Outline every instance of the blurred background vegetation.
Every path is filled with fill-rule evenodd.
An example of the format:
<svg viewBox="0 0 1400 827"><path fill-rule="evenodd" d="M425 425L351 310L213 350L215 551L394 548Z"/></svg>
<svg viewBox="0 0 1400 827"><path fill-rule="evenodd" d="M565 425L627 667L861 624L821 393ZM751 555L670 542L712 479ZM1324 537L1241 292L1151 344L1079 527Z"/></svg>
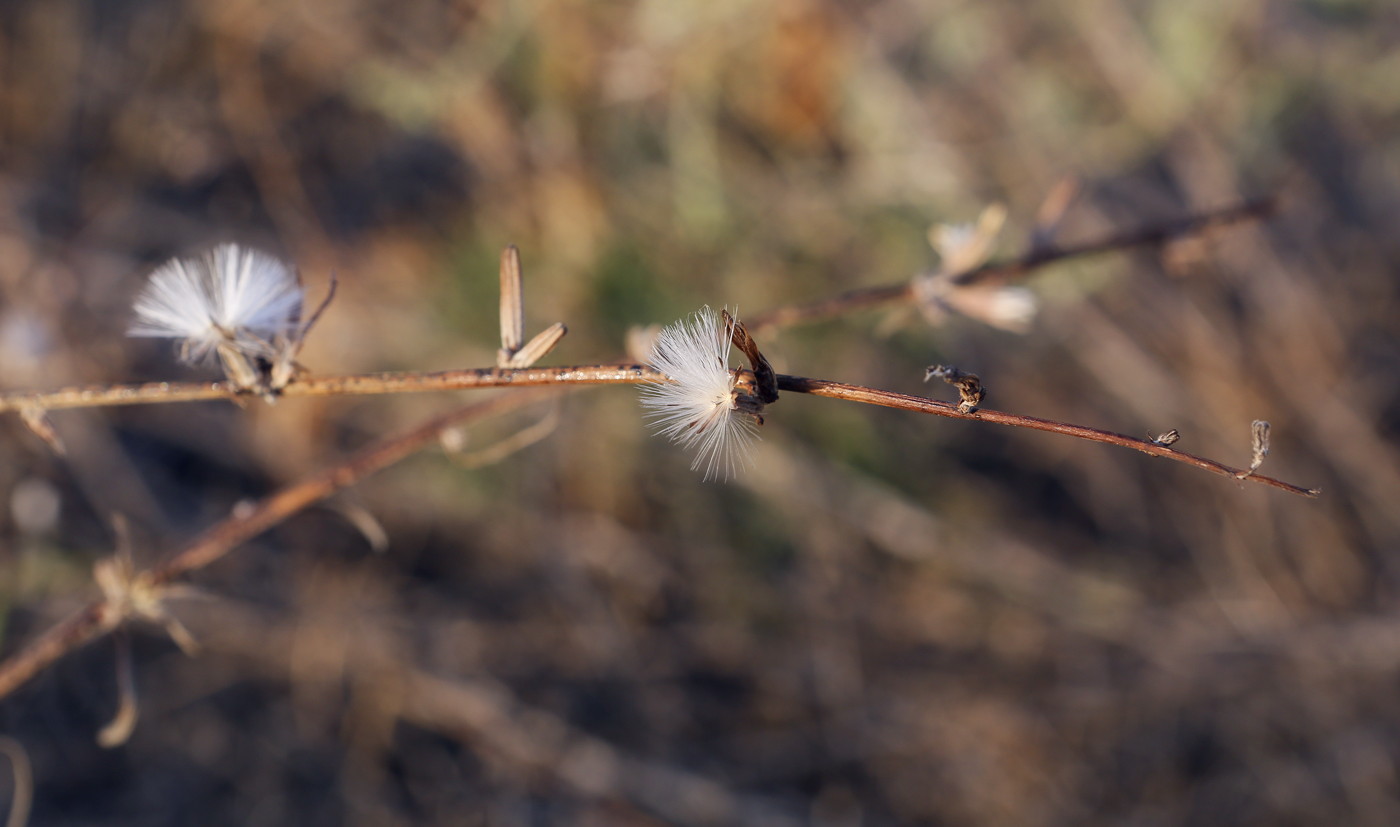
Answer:
<svg viewBox="0 0 1400 827"><path fill-rule="evenodd" d="M298 262L315 301L335 271L341 289L301 360L321 373L493 364L499 249L515 242L524 258L528 334L561 320L571 329L549 364L622 358L627 330L726 303L748 313L908 277L936 263L929 225L973 220L991 202L1010 209L997 256L1023 251L1043 200L1065 178L1080 182L1057 237L1070 243L1281 190L1287 205L1273 220L1165 248L1056 265L1028 281L1043 309L1025 336L955 315L934 326L909 309L863 313L768 335L761 343L780 371L955 398L920 382L925 364L952 363L983 376L991 407L1138 434L1180 428L1185 450L1245 465L1252 418L1274 423L1269 473L1324 490L1313 502L1103 445L789 395L771 409L753 472L730 484L703 483L683 452L648 435L632 388L603 388L568 397L554 435L496 465L468 470L437 451L420 455L289 521L195 578L203 596L178 611L207 650L190 660L156 630L134 637L142 720L128 745L103 751L93 736L117 709L112 642L90 645L0 704L0 723L34 758L37 824L967 824L971 825L1400 823L1400 622L1394 615L1400 578L1400 311L1400 7L1385 0L634 0L630 2L418 0L13 0L0 7L0 377L4 389L195 377L162 342L124 339L131 297L156 263L231 239ZM56 412L69 455L58 459L12 416L0 426L0 590L7 652L92 593L91 564L114 549L109 514L127 515L146 566L234 508L466 399L442 394ZM471 451L548 414L533 409L467 433ZM377 552L360 529L375 517L389 543Z"/></svg>

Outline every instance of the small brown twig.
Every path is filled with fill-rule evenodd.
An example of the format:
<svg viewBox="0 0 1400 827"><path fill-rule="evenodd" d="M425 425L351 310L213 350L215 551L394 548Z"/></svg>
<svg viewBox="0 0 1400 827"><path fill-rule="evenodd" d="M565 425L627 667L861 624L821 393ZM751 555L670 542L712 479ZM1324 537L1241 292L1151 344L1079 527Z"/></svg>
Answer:
<svg viewBox="0 0 1400 827"><path fill-rule="evenodd" d="M791 376L779 375L778 384L781 391L798 392L960 419L978 420L1050 432L1081 439L1135 449L1148 454L1175 460L1219 475L1254 481L1309 498L1316 498L1321 492L1257 474L1241 477L1243 470L1173 449L1165 445L1097 429L1033 417L984 409L971 413L963 413L953 404L915 396L835 382Z"/></svg>
<svg viewBox="0 0 1400 827"><path fill-rule="evenodd" d="M997 279L1006 280L1021 278L1042 267L1063 260L1139 247L1155 245L1244 221L1264 219L1276 212L1279 205L1278 196L1270 195L1172 221L1109 235L1092 241L1066 246L1033 246L1021 257L1008 261L987 263L953 276L949 284L960 286ZM808 303L784 306L749 318L750 329L757 333L764 333L776 328L828 319L854 311L892 304L912 302L915 298L913 281L906 281L896 284L856 289Z"/></svg>

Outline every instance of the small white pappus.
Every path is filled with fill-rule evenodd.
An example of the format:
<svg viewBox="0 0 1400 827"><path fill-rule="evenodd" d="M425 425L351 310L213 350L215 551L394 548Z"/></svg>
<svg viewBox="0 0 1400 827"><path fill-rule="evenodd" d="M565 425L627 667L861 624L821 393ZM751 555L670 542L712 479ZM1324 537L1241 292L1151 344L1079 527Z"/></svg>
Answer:
<svg viewBox="0 0 1400 827"><path fill-rule="evenodd" d="M644 385L641 390L642 402L656 432L685 448L698 448L691 470L704 469L704 480L719 476L726 480L745 464L752 465L751 451L756 432L754 415L742 409L738 403L737 372L729 370L728 361L734 329L707 305L691 317L663 328L656 337L649 362L652 367L666 374L673 382Z"/></svg>
<svg viewBox="0 0 1400 827"><path fill-rule="evenodd" d="M180 339L180 360L194 365L217 355L231 381L242 389L261 388L268 384L262 374L272 370L290 376L292 357L299 344L303 291L299 278L289 266L271 255L231 243L221 245L196 258L170 260L153 271L134 305L136 319L127 331L130 336ZM259 359L265 367L258 371Z"/></svg>

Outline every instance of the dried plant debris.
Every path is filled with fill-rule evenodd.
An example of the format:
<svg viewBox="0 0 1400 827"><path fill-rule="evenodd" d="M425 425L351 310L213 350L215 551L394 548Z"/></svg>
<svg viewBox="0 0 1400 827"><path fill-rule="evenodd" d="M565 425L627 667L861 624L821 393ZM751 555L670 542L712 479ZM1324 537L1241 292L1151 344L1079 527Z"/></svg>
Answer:
<svg viewBox="0 0 1400 827"><path fill-rule="evenodd" d="M46 410L40 407L32 406L25 406L20 409L20 416L25 425L54 451L57 455L62 456L66 455L66 447L54 428Z"/></svg>
<svg viewBox="0 0 1400 827"><path fill-rule="evenodd" d="M118 708L113 718L97 733L96 742L104 748L111 749L123 745L129 740L139 719L139 706L129 634L125 629L117 629L112 638L116 647L115 662L119 695Z"/></svg>
<svg viewBox="0 0 1400 827"><path fill-rule="evenodd" d="M1005 223L1008 213L1006 206L995 202L984 209L975 223L955 224L936 224L928 230L929 242L940 256L939 270L946 274L955 275L974 269L989 260L995 240Z"/></svg>
<svg viewBox="0 0 1400 827"><path fill-rule="evenodd" d="M1251 424L1252 458L1250 468L1238 477L1242 479L1252 474L1260 467L1270 451L1270 435L1271 427L1269 422L1261 420L1254 420Z"/></svg>
<svg viewBox="0 0 1400 827"><path fill-rule="evenodd" d="M12 773L12 782L9 815L5 822L6 827L24 827L27 823L32 802L34 789L33 768L27 752L19 741L9 737L0 735L0 751L8 756Z"/></svg>
<svg viewBox="0 0 1400 827"><path fill-rule="evenodd" d="M938 365L927 367L924 381L937 377L958 388L960 396L958 407L959 413L968 414L975 412L985 397L986 391L977 375L965 372L953 366Z"/></svg>
<svg viewBox="0 0 1400 827"><path fill-rule="evenodd" d="M1180 435L1177 429L1172 429L1155 437L1149 436L1150 441L1155 444L1165 447L1173 445L1180 440Z"/></svg>
<svg viewBox="0 0 1400 827"><path fill-rule="evenodd" d="M762 404L770 404L778 400L776 373L762 353L742 322L732 318L726 310L721 310L726 325L732 330L732 343L742 351L751 363L754 376L755 395Z"/></svg>

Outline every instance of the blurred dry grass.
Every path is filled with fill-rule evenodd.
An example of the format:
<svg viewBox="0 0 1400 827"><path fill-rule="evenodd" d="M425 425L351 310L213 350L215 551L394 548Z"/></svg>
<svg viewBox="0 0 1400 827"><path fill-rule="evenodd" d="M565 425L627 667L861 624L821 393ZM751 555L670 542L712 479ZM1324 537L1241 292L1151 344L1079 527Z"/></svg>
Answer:
<svg viewBox="0 0 1400 827"><path fill-rule="evenodd" d="M192 661L154 634L136 639L143 718L130 745L103 752L92 738L116 707L110 643L88 648L0 706L0 722L35 758L35 824L105 823L1392 824L1400 820L1400 622L1393 616L1400 577L1400 365L1395 275L1400 269L1400 9L1382 0L1114 0L824 3L813 0L464 3L30 0L0 7L0 386L183 377L165 347L121 337L139 279L163 258L233 237L295 257L316 292L336 270L342 290L303 358L320 372L491 365L497 341L495 257L506 242L523 250L529 330L565 320L571 331L552 360L583 363L618 356L629 325L670 321L706 302L753 311L907 277L930 264L929 224L971 220L992 200L1011 208L1002 254L1019 250L1043 198L1067 175L1084 184L1059 233L1064 241L1171 217L1284 185L1290 205L1277 220L1164 250L1057 266L1031 282L1046 309L1024 338L954 318L936 329L898 310L786 331L763 343L779 370L917 392L924 364L951 362L983 376L995 407L1134 433L1180 428L1184 449L1244 464L1254 417L1274 423L1269 473L1324 489L1311 503L1102 446L795 397L773 407L755 471L735 486L703 484L680 452L646 435L632 391L605 388L568 399L557 434L496 466L466 471L437 456L418 456L274 531L198 579L211 598L183 614L209 651ZM127 514L146 562L252 497L455 403L441 396L129 409L54 415L71 457L61 462L11 418L0 444L0 551L7 651L87 589L91 562L112 549L105 514ZM338 510L367 508L387 529L391 548L378 556ZM541 417L533 412L467 436L475 448Z"/></svg>

